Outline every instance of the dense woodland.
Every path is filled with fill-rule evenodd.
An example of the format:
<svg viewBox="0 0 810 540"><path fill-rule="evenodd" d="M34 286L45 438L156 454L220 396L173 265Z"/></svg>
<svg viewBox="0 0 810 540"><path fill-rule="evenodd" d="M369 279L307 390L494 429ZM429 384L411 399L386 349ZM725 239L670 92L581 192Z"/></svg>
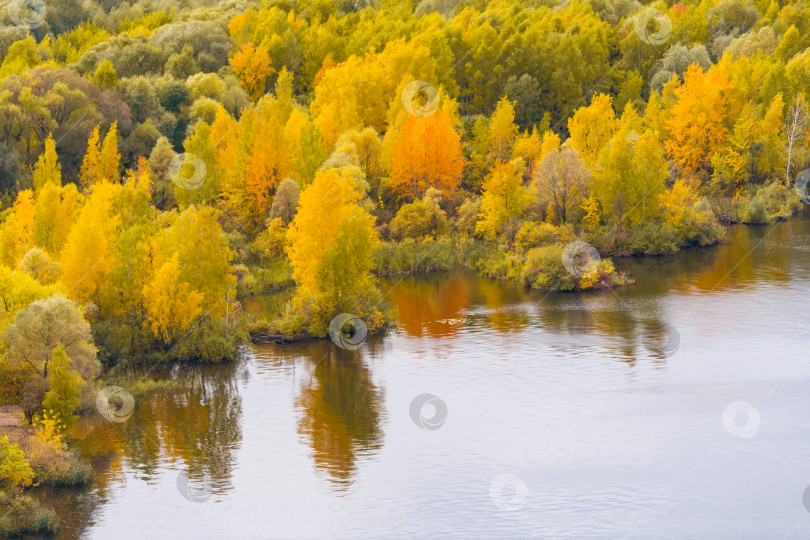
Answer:
<svg viewBox="0 0 810 540"><path fill-rule="evenodd" d="M621 285L633 279L616 272L608 255L658 255L722 241L727 223L766 223L785 218L800 208L795 182L808 163L808 106L804 92L810 82L810 10L803 3L774 0L714 0L669 4L624 0L568 1L340 0L184 2L180 3L48 0L40 13L25 6L1 13L0 44L0 382L2 402L21 406L37 433L20 446L0 441L0 479L9 492L0 504L15 505L2 530L49 528L52 520L32 499L13 494L35 482L74 484L88 475L66 442L77 413L92 408L100 377L132 364L186 360L215 362L234 358L247 332L323 337L334 315L350 312L364 319L370 331L382 329L391 318L375 278L381 274L445 270L461 264L492 277L514 279L544 290L580 290ZM563 264L566 246L576 241L592 245L604 257L590 272L575 276ZM273 313L248 317L238 299L289 287L291 300Z"/></svg>

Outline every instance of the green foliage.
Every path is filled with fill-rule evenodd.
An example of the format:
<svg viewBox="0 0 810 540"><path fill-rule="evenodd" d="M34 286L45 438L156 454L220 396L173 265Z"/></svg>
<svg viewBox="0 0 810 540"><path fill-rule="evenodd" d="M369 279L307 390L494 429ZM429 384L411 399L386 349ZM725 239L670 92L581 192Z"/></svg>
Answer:
<svg viewBox="0 0 810 540"><path fill-rule="evenodd" d="M62 433L66 433L78 417L74 413L81 403L80 397L82 380L80 375L71 369L71 362L66 353L64 345L60 344L54 351L49 368L49 377L50 387L43 400L43 409L59 421Z"/></svg>
<svg viewBox="0 0 810 540"><path fill-rule="evenodd" d="M410 238L398 243L390 243L382 244L373 254L375 272L380 275L406 273L421 273L435 271L446 271L451 269L460 262L457 243L449 236L436 239L431 238L420 240Z"/></svg>
<svg viewBox="0 0 810 540"><path fill-rule="evenodd" d="M439 205L440 193L431 187L422 199L402 205L395 217L390 224L390 230L393 238L400 240L408 238L417 239L429 236L437 237L446 232L448 223L446 214Z"/></svg>
<svg viewBox="0 0 810 540"><path fill-rule="evenodd" d="M752 195L739 196L735 201L735 209L736 221L751 224L767 224L787 218L801 208L801 204L794 190L787 189L780 181L775 181L760 188Z"/></svg>
<svg viewBox="0 0 810 540"><path fill-rule="evenodd" d="M6 537L40 534L54 534L58 529L58 521L54 511L42 508L37 500L27 495L13 497L0 491L0 530Z"/></svg>

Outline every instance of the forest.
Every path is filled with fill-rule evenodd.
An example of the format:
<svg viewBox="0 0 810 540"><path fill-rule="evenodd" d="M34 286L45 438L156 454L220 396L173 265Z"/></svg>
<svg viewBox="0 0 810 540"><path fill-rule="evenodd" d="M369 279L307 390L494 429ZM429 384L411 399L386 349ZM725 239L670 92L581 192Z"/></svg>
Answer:
<svg viewBox="0 0 810 540"><path fill-rule="evenodd" d="M89 471L70 447L70 428L79 415L94 408L100 389L135 364L231 361L251 334L290 339L325 337L336 314L355 313L370 333L383 330L394 318L377 283L378 276L470 268L488 278L516 280L538 290L576 291L629 285L634 278L616 270L610 257L663 255L722 242L729 224L768 224L795 214L807 198L809 50L810 9L802 3L783 0L709 0L643 4L636 0L341 0L181 2L90 0L17 0L0 14L0 403L22 407L32 435L18 442L0 439L0 505L13 508L0 519L5 534L53 529L53 516L25 491L34 484L71 485L87 481ZM261 316L244 312L240 299L289 288L290 301Z"/></svg>

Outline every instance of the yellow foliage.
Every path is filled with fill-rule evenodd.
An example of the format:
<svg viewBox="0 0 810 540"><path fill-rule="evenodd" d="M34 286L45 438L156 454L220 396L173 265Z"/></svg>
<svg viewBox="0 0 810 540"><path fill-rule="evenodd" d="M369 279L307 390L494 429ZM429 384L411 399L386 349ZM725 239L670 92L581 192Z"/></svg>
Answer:
<svg viewBox="0 0 810 540"><path fill-rule="evenodd" d="M176 252L168 261L164 262L156 272L151 282L144 287L144 305L151 330L157 336L168 344L172 342L175 337L189 329L196 318L202 314L200 304L204 296L190 287L188 283L179 281L179 269L178 256Z"/></svg>

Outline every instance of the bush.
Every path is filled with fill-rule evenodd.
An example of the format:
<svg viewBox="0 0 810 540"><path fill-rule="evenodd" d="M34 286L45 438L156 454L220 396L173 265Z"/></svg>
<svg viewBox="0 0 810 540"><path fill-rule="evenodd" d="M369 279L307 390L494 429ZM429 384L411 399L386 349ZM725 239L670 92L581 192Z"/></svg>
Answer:
<svg viewBox="0 0 810 540"><path fill-rule="evenodd" d="M427 191L422 200L417 200L412 203L404 204L399 210L390 224L390 230L392 238L399 240L410 238L416 239L428 236L438 236L447 231L447 220L445 212L439 207L439 192L432 188Z"/></svg>
<svg viewBox="0 0 810 540"><path fill-rule="evenodd" d="M725 230L717 221L709 203L706 199L701 199L692 207L691 211L684 214L683 218L676 226L676 230L682 245L689 245L706 246L714 244L721 240L724 236Z"/></svg>
<svg viewBox="0 0 810 540"><path fill-rule="evenodd" d="M527 253L523 270L522 277L525 283L535 289L562 291L569 291L576 288L578 279L568 272L562 262L563 244L553 244L533 249Z"/></svg>
<svg viewBox="0 0 810 540"><path fill-rule="evenodd" d="M403 273L417 273L433 271L444 271L449 270L459 263L457 243L453 239L445 237L436 240L430 239L419 241L407 239L399 243L382 244L372 255L374 263L374 272L379 275Z"/></svg>
<svg viewBox="0 0 810 540"><path fill-rule="evenodd" d="M578 278L568 272L563 262L564 244L553 244L552 245L533 249L526 255L521 277L527 285L539 290L554 291L590 290L626 285L634 282L627 276L616 272L613 263L608 259L601 259L594 270Z"/></svg>
<svg viewBox="0 0 810 540"><path fill-rule="evenodd" d="M763 224L772 223L786 218L798 211L801 207L801 203L794 190L787 189L780 181L775 181L767 185L761 187L752 195L744 195L735 197L734 202L735 221L748 224Z"/></svg>
<svg viewBox="0 0 810 540"><path fill-rule="evenodd" d="M54 534L58 529L58 521L54 511L42 508L37 500L27 495L12 496L7 493L0 492L0 530L6 537L41 534Z"/></svg>
<svg viewBox="0 0 810 540"><path fill-rule="evenodd" d="M629 243L629 251L635 255L661 255L675 253L678 249L680 243L675 230L663 224L655 223L647 223L633 231Z"/></svg>
<svg viewBox="0 0 810 540"><path fill-rule="evenodd" d="M201 323L194 325L190 331L170 350L169 357L173 360L191 360L206 363L214 363L231 360L237 356L240 344L245 341L246 337L242 330L232 326L227 326L224 320L205 319Z"/></svg>
<svg viewBox="0 0 810 540"><path fill-rule="evenodd" d="M458 232L465 235L471 236L475 236L475 227L477 222L480 218L482 202L481 198L467 200L459 207L455 223L455 227Z"/></svg>
<svg viewBox="0 0 810 540"><path fill-rule="evenodd" d="M38 426L36 434L28 438L22 443L35 478L38 483L51 485L56 487L83 485L89 481L92 471L90 464L82 460L76 450L70 450L55 430L53 419L46 418Z"/></svg>
<svg viewBox="0 0 810 540"><path fill-rule="evenodd" d="M536 247L556 242L558 239L558 230L554 225L544 222L540 223L532 221L525 221L515 237L515 247L520 250L527 250Z"/></svg>

